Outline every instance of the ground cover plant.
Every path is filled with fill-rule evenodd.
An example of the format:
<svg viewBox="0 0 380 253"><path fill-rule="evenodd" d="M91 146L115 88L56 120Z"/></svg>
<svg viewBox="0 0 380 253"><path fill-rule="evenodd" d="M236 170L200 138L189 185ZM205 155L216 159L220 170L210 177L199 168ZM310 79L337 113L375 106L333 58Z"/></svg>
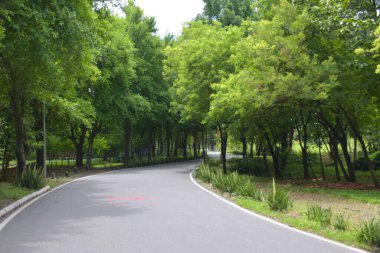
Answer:
<svg viewBox="0 0 380 253"><path fill-rule="evenodd" d="M205 187L216 190L221 194L245 208L270 217L297 228L324 236L328 238L371 251L376 251L377 243L377 224L374 219L368 222L368 217L378 217L380 213L380 205L378 197L380 192L372 188L368 190L361 189L348 191L341 189L314 187L309 185L301 186L300 184L292 185L286 180L275 181L269 178L237 173L234 169L241 163L235 158L227 162L230 170L227 174L223 174L222 163L216 159L200 165L195 174L200 181L205 183ZM244 191L240 191L238 184L243 185L248 182L254 193L249 196L245 195Z"/></svg>

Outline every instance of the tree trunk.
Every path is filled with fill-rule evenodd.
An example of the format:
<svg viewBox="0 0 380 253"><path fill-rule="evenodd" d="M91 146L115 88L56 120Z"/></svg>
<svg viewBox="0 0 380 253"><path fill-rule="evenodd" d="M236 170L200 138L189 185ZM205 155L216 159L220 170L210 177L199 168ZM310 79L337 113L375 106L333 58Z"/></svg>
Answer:
<svg viewBox="0 0 380 253"><path fill-rule="evenodd" d="M253 158L253 150L254 140L252 137L250 140L250 150L249 157L252 158Z"/></svg>
<svg viewBox="0 0 380 253"><path fill-rule="evenodd" d="M15 126L16 144L17 172L17 179L20 179L22 174L26 169L26 152L24 144L25 135L24 130L24 119L25 99L23 94L21 94L22 91L18 89L14 84L10 94Z"/></svg>
<svg viewBox="0 0 380 253"><path fill-rule="evenodd" d="M171 157L171 146L172 134L172 130L169 123L167 123L166 130L166 156L169 161Z"/></svg>
<svg viewBox="0 0 380 253"><path fill-rule="evenodd" d="M187 131L184 132L183 143L182 151L183 153L183 158L185 158L186 160L187 156Z"/></svg>
<svg viewBox="0 0 380 253"><path fill-rule="evenodd" d="M173 157L176 158L178 157L178 152L180 145L180 134L178 130L177 131L175 140L174 147Z"/></svg>
<svg viewBox="0 0 380 253"><path fill-rule="evenodd" d="M219 126L219 130L221 142L221 157L223 166L223 170L224 174L227 174L226 159L227 141L228 136L226 132L220 124Z"/></svg>
<svg viewBox="0 0 380 253"><path fill-rule="evenodd" d="M87 153L86 166L87 170L91 169L92 165L93 151L93 147L94 141L96 137L100 132L100 127L96 121L93 125L92 129L90 132L88 139L88 148Z"/></svg>
<svg viewBox="0 0 380 253"><path fill-rule="evenodd" d="M357 139L359 142L361 146L363 153L365 161L368 163L369 167L369 168L373 182L376 188L380 188L380 185L377 179L375 171L375 167L371 160L369 158L368 152L364 141L362 136L359 130L356 126L354 122L348 114L347 111L342 108L341 108L344 113L355 136L356 137L355 140Z"/></svg>
<svg viewBox="0 0 380 253"><path fill-rule="evenodd" d="M263 134L264 132L264 136L267 142L269 151L272 157L274 169L274 173L276 178L277 178L281 177L281 173L280 169L278 153L275 149L275 148L272 144L268 134L264 129Z"/></svg>
<svg viewBox="0 0 380 253"><path fill-rule="evenodd" d="M77 130L73 127L71 127L71 134L70 138L73 143L75 147L75 167L79 168L83 168L83 157L84 153L83 149L86 135L87 129L85 126L81 126L79 131L81 132L77 133Z"/></svg>
<svg viewBox="0 0 380 253"><path fill-rule="evenodd" d="M126 119L124 121L124 153L123 164L124 166L128 166L129 165L130 155L130 151L131 133L131 124L130 120Z"/></svg>
<svg viewBox="0 0 380 253"><path fill-rule="evenodd" d="M193 154L194 158L198 158L198 127L195 127L193 133Z"/></svg>
<svg viewBox="0 0 380 253"><path fill-rule="evenodd" d="M245 136L246 135L241 135L242 147L242 155L244 159L248 158L247 151L247 140Z"/></svg>
<svg viewBox="0 0 380 253"><path fill-rule="evenodd" d="M201 133L202 137L201 135L202 152L202 157L204 161L205 161L207 157L206 150L206 137L205 128L203 124L201 127Z"/></svg>

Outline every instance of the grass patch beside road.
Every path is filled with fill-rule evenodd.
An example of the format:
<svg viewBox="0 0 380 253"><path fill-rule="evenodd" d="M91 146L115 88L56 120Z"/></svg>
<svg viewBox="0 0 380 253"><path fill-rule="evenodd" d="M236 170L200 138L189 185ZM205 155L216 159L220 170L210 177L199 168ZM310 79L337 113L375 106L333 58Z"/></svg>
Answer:
<svg viewBox="0 0 380 253"><path fill-rule="evenodd" d="M27 195L33 192L35 190L32 190L16 186L14 184L1 182L3 183L0 183L0 209L8 205L17 200L22 198Z"/></svg>
<svg viewBox="0 0 380 253"><path fill-rule="evenodd" d="M206 187L217 192L227 198L241 206L254 212L271 218L295 228L322 236L326 238L344 243L344 244L375 252L380 252L380 239L376 237L378 232L370 232L373 231L380 231L380 191L373 189L343 189L350 186L337 184L338 189L329 189L323 188L323 185L316 185L312 182L300 182L284 181L276 183L276 188L270 178L257 177L245 175L240 175L236 172L232 172L225 175L221 172L221 169L217 163L211 162L212 163L200 165L196 173L197 179L203 182ZM288 192L289 200L292 204L286 208L276 209L270 208L273 197L273 192L283 192L286 197ZM249 188L251 192L256 194L246 195L240 194L241 186L241 182L245 182L245 188ZM283 203L286 199L284 198L277 203ZM368 225L373 218L373 226ZM366 226L371 229L361 229ZM365 236L359 236L362 232ZM246 184L250 181L250 185Z"/></svg>

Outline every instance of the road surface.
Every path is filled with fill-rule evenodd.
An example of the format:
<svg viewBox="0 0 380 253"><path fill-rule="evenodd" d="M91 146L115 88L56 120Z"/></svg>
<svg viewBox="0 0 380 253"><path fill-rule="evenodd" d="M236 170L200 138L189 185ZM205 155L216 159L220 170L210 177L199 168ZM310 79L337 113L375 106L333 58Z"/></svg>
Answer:
<svg viewBox="0 0 380 253"><path fill-rule="evenodd" d="M196 165L196 161L185 162L123 170L90 177L70 183L44 196L23 210L8 223L0 232L0 253L7 253L64 253L84 252L89 253L131 252L184 253L188 252L195 253L209 252L214 253L248 252L253 253L280 252L295 253L343 253L360 252L330 242L306 235L249 214L222 201L194 184L189 175Z"/></svg>

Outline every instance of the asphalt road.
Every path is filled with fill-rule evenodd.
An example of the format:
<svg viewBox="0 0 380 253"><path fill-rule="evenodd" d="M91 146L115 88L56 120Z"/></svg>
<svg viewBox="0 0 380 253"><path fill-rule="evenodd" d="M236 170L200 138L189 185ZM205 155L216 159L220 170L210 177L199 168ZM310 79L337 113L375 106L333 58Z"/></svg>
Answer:
<svg viewBox="0 0 380 253"><path fill-rule="evenodd" d="M63 252L72 253L78 252L95 253L125 252L192 253L208 252L213 253L239 253L248 252L252 253L281 252L298 253L328 253L359 252L348 248L295 231L249 214L224 202L195 185L191 180L189 174L194 168L196 161L123 170L91 177L73 182L52 192L41 198L23 210L0 231L0 253L59 253Z"/></svg>

